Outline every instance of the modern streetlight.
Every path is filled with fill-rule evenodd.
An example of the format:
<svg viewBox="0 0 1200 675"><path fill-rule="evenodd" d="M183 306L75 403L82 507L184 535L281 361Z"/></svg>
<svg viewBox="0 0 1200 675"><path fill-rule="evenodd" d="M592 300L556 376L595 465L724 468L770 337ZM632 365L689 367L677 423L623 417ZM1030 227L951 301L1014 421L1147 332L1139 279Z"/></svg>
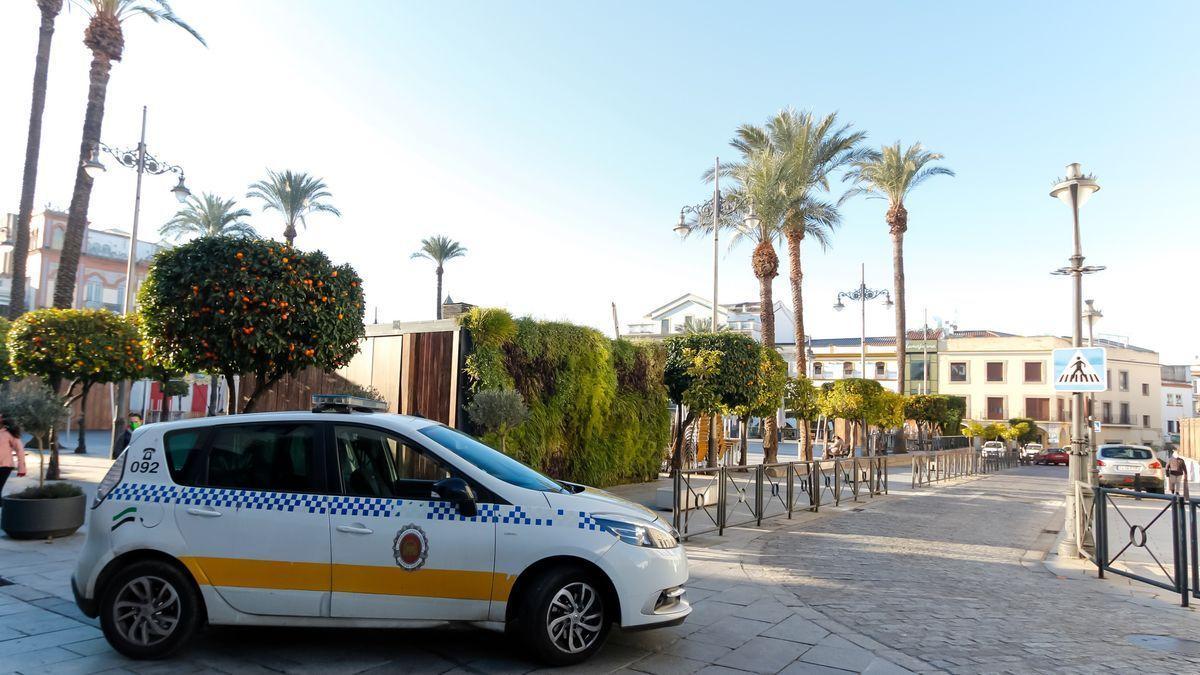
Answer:
<svg viewBox="0 0 1200 675"><path fill-rule="evenodd" d="M177 184L170 190L180 203L185 203L191 194L185 183L184 172L181 167L160 161L149 154L146 149L147 108L143 106L140 140L135 149L118 151L103 143L92 149L91 156L81 165L85 172L94 179L105 172L106 168L99 160L100 151L108 152L119 164L137 171L137 178L124 293L122 300L122 313L128 315L133 310L133 298L136 282L137 242L143 174L159 175L167 173L176 173L179 177ZM115 458L120 449L116 447L120 437L119 426L128 415L129 405L127 399L129 383L122 382L117 385L117 411L113 424L111 454Z"/></svg>
<svg viewBox="0 0 1200 675"><path fill-rule="evenodd" d="M714 174L714 190L712 200L694 205L688 205L681 208L678 222L672 229L683 238L702 227L705 221L709 221L713 236L713 286L711 330L715 332L718 326L718 277L719 233L721 221L726 220L745 209L745 201L735 196L722 195L719 188L720 162L717 157ZM748 229L758 228L760 221L751 203L748 214L743 221L743 225ZM696 216L694 223L688 224L685 217L688 213Z"/></svg>
<svg viewBox="0 0 1200 675"><path fill-rule="evenodd" d="M1082 252L1079 219L1079 209L1100 187L1093 176L1082 174L1080 163L1072 163L1066 166L1066 176L1058 180L1049 195L1059 199L1072 208L1073 224L1073 253L1069 260L1069 266L1056 270L1054 274L1072 276L1073 285L1073 326L1072 347L1082 348L1082 275L1104 270L1103 266L1085 266ZM1073 395L1071 453L1069 459L1069 481L1067 487L1066 534L1061 552L1075 558L1079 553L1080 509L1075 497L1075 481L1088 482L1087 469L1091 464L1088 460L1089 453L1083 427L1084 409L1084 394L1076 391Z"/></svg>
<svg viewBox="0 0 1200 675"><path fill-rule="evenodd" d="M859 302L861 311L860 360L861 377L865 379L867 375L866 366L866 332L865 327L866 305L867 301L884 297L884 307L890 309L894 304L887 289L870 289L865 284L865 263L861 263L860 268L860 283L859 287L850 291L839 292L833 308L837 311L842 311L847 306L842 302L843 298ZM863 419L863 435L864 447L866 447L866 423ZM897 349L903 349L904 345L899 345Z"/></svg>

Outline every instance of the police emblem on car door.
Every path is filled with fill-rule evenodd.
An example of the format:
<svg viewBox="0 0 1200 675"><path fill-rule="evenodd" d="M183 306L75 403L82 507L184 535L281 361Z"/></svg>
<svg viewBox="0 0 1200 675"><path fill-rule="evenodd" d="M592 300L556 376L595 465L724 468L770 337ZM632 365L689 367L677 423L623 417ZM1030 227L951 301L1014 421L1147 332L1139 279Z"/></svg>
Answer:
<svg viewBox="0 0 1200 675"><path fill-rule="evenodd" d="M480 505L481 513L473 518L459 514L456 505L434 497L434 484L451 476L450 470L426 450L393 433L366 425L336 424L331 429L343 494L332 498L330 519L333 561L331 614L339 617L486 620L491 597L495 544L495 519L490 515L492 505Z"/></svg>

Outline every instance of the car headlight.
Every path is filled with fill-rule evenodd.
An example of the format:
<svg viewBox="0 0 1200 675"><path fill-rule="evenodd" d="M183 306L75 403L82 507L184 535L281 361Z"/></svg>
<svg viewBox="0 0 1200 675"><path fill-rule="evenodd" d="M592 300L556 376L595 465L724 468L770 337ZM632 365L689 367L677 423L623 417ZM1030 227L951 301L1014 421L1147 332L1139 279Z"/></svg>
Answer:
<svg viewBox="0 0 1200 675"><path fill-rule="evenodd" d="M611 516L593 516L599 529L615 536L621 541L631 545L651 548L668 549L678 547L678 539L670 532L666 531L655 525Z"/></svg>

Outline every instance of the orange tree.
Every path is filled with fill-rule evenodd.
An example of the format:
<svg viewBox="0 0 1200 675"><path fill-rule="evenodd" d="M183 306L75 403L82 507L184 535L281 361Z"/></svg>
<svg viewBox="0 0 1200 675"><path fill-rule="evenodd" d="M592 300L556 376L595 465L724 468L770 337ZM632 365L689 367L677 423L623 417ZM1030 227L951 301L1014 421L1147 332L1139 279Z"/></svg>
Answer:
<svg viewBox="0 0 1200 675"><path fill-rule="evenodd" d="M276 241L217 236L204 237L158 254L139 294L143 335L158 358L177 371L220 373L233 391L233 376L253 374L254 390L241 393L242 412L251 412L262 394L284 377L311 366L330 371L346 365L359 349L359 341L365 334L363 322L364 298L361 280L350 265L334 266L322 252L304 252ZM231 412L237 412L238 401L231 401Z"/></svg>
<svg viewBox="0 0 1200 675"><path fill-rule="evenodd" d="M86 409L86 396L94 384L139 378L144 370L143 348L134 323L108 310L64 309L43 309L26 313L14 321L8 333L7 344L11 365L16 375L41 377L59 397L65 409L79 399L82 411ZM56 439L51 441L51 456L46 478L57 479L59 475L58 446ZM84 424L81 413L80 427Z"/></svg>

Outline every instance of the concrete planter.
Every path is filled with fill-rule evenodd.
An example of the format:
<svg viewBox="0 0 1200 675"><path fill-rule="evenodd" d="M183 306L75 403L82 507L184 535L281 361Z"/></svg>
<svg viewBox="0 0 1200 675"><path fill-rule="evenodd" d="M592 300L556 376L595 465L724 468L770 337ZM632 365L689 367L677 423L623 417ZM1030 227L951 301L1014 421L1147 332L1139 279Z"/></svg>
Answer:
<svg viewBox="0 0 1200 675"><path fill-rule="evenodd" d="M24 499L4 496L2 509L0 509L0 527L12 539L41 539L66 536L73 533L84 524L87 496L81 494L72 497L45 499Z"/></svg>

